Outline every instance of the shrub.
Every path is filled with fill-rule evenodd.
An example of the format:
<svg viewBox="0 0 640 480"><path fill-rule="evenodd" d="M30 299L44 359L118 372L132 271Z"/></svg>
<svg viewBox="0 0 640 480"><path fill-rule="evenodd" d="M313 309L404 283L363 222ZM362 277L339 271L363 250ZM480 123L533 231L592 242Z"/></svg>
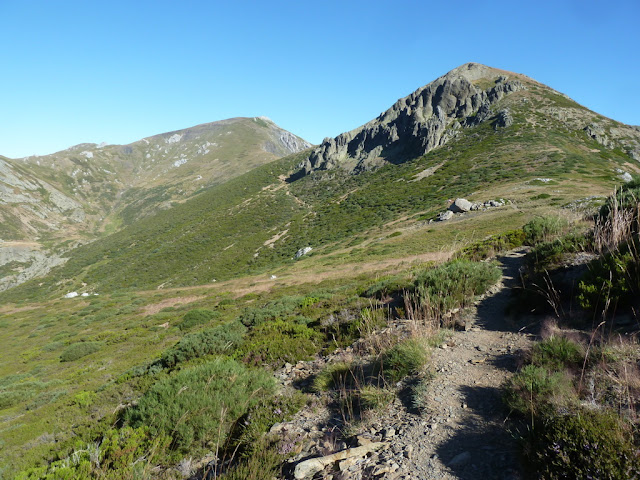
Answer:
<svg viewBox="0 0 640 480"><path fill-rule="evenodd" d="M492 236L487 239L469 245L457 253L455 257L473 261L481 261L495 256L496 254L522 246L524 242L525 236L523 229L519 229Z"/></svg>
<svg viewBox="0 0 640 480"><path fill-rule="evenodd" d="M71 345L61 353L60 358L60 362L70 362L86 356L95 352L99 350L102 346L102 342L79 342Z"/></svg>
<svg viewBox="0 0 640 480"><path fill-rule="evenodd" d="M563 372L551 372L545 368L534 365L526 365L508 381L505 392L505 403L513 410L525 415L535 415L557 400L563 403L573 397L570 380Z"/></svg>
<svg viewBox="0 0 640 480"><path fill-rule="evenodd" d="M385 376L394 381L398 381L411 374L418 373L428 360L428 353L424 343L418 339L412 338L396 344L383 355L382 363Z"/></svg>
<svg viewBox="0 0 640 480"><path fill-rule="evenodd" d="M442 314L454 308L468 306L474 300L474 296L485 292L489 287L497 282L501 275L500 267L492 263L483 263L464 260L456 260L446 263L439 267L431 269L419 274L414 284L420 302L435 306Z"/></svg>
<svg viewBox="0 0 640 480"><path fill-rule="evenodd" d="M319 351L321 336L318 332L305 325L281 320L277 320L261 324L253 328L243 347L238 351L237 356L250 364L256 365L267 364L273 366L279 366L286 362L295 363L300 360L306 360Z"/></svg>
<svg viewBox="0 0 640 480"><path fill-rule="evenodd" d="M531 449L527 456L533 470L542 478L551 480L572 478L583 479L618 480L636 478L640 477L640 460L636 453L637 448L633 443L630 428L614 414L609 412L580 410L571 414L545 416L533 431L530 439Z"/></svg>
<svg viewBox="0 0 640 480"><path fill-rule="evenodd" d="M207 355L220 354L231 354L242 342L247 330L243 325L236 321L229 323L195 333L185 335L178 343L163 353L160 360L161 365L165 368L173 368L180 363Z"/></svg>
<svg viewBox="0 0 640 480"><path fill-rule="evenodd" d="M640 258L635 249L631 250L627 246L618 251L604 255L590 264L589 269L584 275L578 286L579 293L577 298L581 307L590 310L596 310L597 306L603 309L608 299L611 304L620 307L633 306L640 293Z"/></svg>
<svg viewBox="0 0 640 480"><path fill-rule="evenodd" d="M584 355L582 347L578 344L569 340L565 337L558 336L554 336L535 344L532 351L531 364L541 367L545 367L550 370L561 370L565 368L579 366L583 363Z"/></svg>
<svg viewBox="0 0 640 480"><path fill-rule="evenodd" d="M532 246L544 241L550 241L553 237L561 234L565 230L568 225L567 220L560 217L545 216L534 218L523 227L525 243Z"/></svg>
<svg viewBox="0 0 640 480"><path fill-rule="evenodd" d="M593 244L593 237L582 234L572 233L551 241L538 243L531 251L530 256L533 262L534 271L540 272L550 267L561 263L566 254L592 250Z"/></svg>
<svg viewBox="0 0 640 480"><path fill-rule="evenodd" d="M219 313L211 310L202 308L203 309L193 309L186 313L184 317L182 322L177 325L180 330L187 330L197 325L200 325L208 323L213 319L219 317Z"/></svg>
<svg viewBox="0 0 640 480"><path fill-rule="evenodd" d="M180 371L173 375L157 382L141 398L137 406L125 413L125 421L133 427L148 426L152 435L170 435L172 439L171 448L178 453L185 453L207 444L211 446L222 445L232 424L263 398L271 396L276 388L274 380L266 371L252 370L230 359L218 358L211 362Z"/></svg>

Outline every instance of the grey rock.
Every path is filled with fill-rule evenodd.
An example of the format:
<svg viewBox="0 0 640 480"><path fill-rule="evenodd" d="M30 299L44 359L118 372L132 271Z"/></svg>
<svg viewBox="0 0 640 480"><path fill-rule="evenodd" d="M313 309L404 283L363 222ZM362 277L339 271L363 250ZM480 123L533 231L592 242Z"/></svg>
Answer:
<svg viewBox="0 0 640 480"><path fill-rule="evenodd" d="M504 109L499 112L496 118L495 125L494 125L496 129L501 128L505 128L513 125L513 117L508 109Z"/></svg>
<svg viewBox="0 0 640 480"><path fill-rule="evenodd" d="M454 215L454 214L451 210L447 210L447 211L440 213L437 218L438 221L445 221L451 219Z"/></svg>
<svg viewBox="0 0 640 480"><path fill-rule="evenodd" d="M448 464L449 467L461 466L467 463L471 460L471 454L467 451L465 451L455 456Z"/></svg>
<svg viewBox="0 0 640 480"><path fill-rule="evenodd" d="M467 200L463 198L458 198L449 206L449 210L455 213L462 213L467 212L471 210L473 205Z"/></svg>

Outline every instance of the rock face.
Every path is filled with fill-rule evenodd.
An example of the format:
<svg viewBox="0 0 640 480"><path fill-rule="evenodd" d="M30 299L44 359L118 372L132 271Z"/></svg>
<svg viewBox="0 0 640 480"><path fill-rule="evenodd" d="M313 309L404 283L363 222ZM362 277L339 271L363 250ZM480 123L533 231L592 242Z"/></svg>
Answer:
<svg viewBox="0 0 640 480"><path fill-rule="evenodd" d="M307 174L315 170L327 170L341 167L353 173L369 170L388 162L397 163L426 153L443 144L458 134L460 128L479 124L492 116L491 106L508 94L526 88L519 80L498 74L498 71L482 65L469 63L455 69L408 96L397 101L395 105L374 120L357 129L342 134L335 138L326 138L299 167L303 173ZM491 84L490 88L482 89L473 82L481 79Z"/></svg>

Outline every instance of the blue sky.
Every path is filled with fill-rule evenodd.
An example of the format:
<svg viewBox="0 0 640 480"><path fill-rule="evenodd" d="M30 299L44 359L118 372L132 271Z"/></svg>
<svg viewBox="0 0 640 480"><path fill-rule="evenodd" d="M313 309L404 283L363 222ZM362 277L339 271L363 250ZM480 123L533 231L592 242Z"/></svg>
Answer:
<svg viewBox="0 0 640 480"><path fill-rule="evenodd" d="M363 124L391 106L394 101L461 64L472 61L525 74L568 95L594 111L623 122L640 126L640 53L640 1L554 1L520 2L474 1L440 2L400 0L388 1L202 1L0 0L0 155L11 157L51 153L82 142L128 143L151 135L236 116L268 116L281 126L314 143Z"/></svg>

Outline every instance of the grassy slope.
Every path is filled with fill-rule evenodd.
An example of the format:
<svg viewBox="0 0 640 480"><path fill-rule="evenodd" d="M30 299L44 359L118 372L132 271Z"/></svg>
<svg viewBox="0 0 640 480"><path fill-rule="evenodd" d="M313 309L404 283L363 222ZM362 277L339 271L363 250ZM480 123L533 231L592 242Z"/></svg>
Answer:
<svg viewBox="0 0 640 480"><path fill-rule="evenodd" d="M206 191L190 201L137 223L118 233L76 250L68 263L45 282L46 292L56 294L75 289L84 281L92 291L110 291L121 288L153 288L159 286L195 285L240 275L262 272L288 263L298 248L310 246L322 254L354 244L359 236L367 237L371 231L397 219L408 217L415 221L426 220L447 207L447 199L463 196L481 201L501 196L515 200L526 187L526 181L541 177L554 179L545 188L551 192L549 203L567 203L585 192L607 192L617 180L615 169L630 161L624 152L603 148L580 130L572 129L562 122L538 112L557 105L570 106L587 115L593 115L559 95L532 85L529 90L508 96L496 108L509 106L515 119L514 126L497 130L488 122L467 130L445 146L413 161L354 176L337 171L316 173L287 185L282 179L305 155L299 154L263 166L229 182ZM30 299L42 295L43 291L32 284L8 296L15 299L31 291ZM414 181L419 172L439 165L434 175ZM264 247L265 241L284 232L271 248Z"/></svg>
<svg viewBox="0 0 640 480"><path fill-rule="evenodd" d="M199 194L193 199L75 251L72 260L49 277L2 294L0 314L0 339L3 345L0 391L7 394L7 407L0 406L0 447L6 462L25 466L47 456L55 441L70 438L69 424L80 434L120 404L133 400L146 386L130 380L116 381L130 368L154 358L184 334L174 326L188 308L216 306L220 300L248 293L225 308L216 323L233 319L246 305L256 305L283 295L313 295L318 289L331 290L336 298L355 294L380 275L413 269L424 261L442 259L455 247L490 234L521 226L531 217L592 194L607 193L616 180L615 168L630 160L622 152L606 149L587 138L581 130L564 127L562 123L533 111L522 100L543 105L566 104L567 100L540 88L506 97L517 123L507 129L495 131L488 123L467 131L446 146L416 160L354 177L332 172L316 174L286 185L282 180L304 156L298 155L276 161ZM425 220L446 207L447 199L457 196L480 200L503 197L512 201L510 206L485 212L475 212L446 223L428 224ZM100 342L98 351L77 362L60 363L60 353L77 341ZM100 292L98 297L60 300L61 294L74 289ZM298 248L309 245L315 247L312 255L295 262L290 259ZM89 407L76 399L83 390L97 394ZM417 174L435 165L442 165L432 176L413 182ZM548 184L534 180L539 177L553 178ZM156 314L145 315L145 307L151 306ZM178 310L160 310L179 303ZM264 245L271 238L273 248ZM162 283L167 290L155 290ZM539 116L535 126L529 121ZM224 280L205 286L214 279ZM158 327L168 321L169 328ZM268 279L275 272L277 280Z"/></svg>

